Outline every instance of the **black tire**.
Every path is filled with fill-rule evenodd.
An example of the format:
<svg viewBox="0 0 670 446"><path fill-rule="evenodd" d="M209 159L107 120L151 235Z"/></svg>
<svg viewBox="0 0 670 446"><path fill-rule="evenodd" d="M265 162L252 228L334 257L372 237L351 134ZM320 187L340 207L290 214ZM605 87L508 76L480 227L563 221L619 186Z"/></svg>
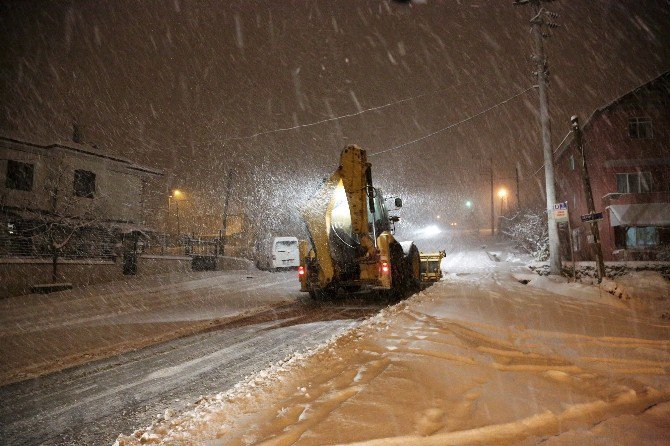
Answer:
<svg viewBox="0 0 670 446"><path fill-rule="evenodd" d="M391 294L396 296L401 295L406 285L407 269L402 248L399 244L395 243L390 246L390 255L392 283Z"/></svg>
<svg viewBox="0 0 670 446"><path fill-rule="evenodd" d="M413 243L404 259L407 272L406 281L407 287L412 290L416 290L420 288L421 282L421 274L420 270L421 268L420 253L417 247Z"/></svg>

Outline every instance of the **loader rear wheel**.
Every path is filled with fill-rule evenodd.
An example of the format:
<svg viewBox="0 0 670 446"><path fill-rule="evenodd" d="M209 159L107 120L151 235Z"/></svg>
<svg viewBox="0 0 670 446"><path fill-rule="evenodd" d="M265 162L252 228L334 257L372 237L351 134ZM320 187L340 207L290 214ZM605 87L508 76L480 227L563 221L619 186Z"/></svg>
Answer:
<svg viewBox="0 0 670 446"><path fill-rule="evenodd" d="M420 253L416 245L412 244L408 252L405 256L405 264L407 273L406 280L406 284L409 289L415 290L419 288L421 283L421 264Z"/></svg>
<svg viewBox="0 0 670 446"><path fill-rule="evenodd" d="M391 295L400 296L406 285L408 272L402 248L398 243L391 245L390 250L391 274Z"/></svg>

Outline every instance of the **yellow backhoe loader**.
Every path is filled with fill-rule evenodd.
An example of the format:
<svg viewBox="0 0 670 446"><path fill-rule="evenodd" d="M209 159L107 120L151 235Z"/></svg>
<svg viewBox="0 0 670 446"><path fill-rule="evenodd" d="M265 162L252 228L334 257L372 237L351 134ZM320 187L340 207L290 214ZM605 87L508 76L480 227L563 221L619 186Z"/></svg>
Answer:
<svg viewBox="0 0 670 446"><path fill-rule="evenodd" d="M393 226L400 219L394 215L390 217L381 191L372 185L371 165L367 159L366 151L355 145L349 145L341 152L339 168L324 183L320 189L303 207L302 214L310 236L311 250L307 241L300 242L300 264L298 272L302 291L309 292L313 299L326 299L332 297L340 290L355 292L362 288L381 290L391 293L396 293L409 289L420 287L422 280L421 254L413 242L398 242L393 235ZM394 198L392 202L396 209L402 206L401 198ZM429 280L439 280L438 274L433 274Z"/></svg>

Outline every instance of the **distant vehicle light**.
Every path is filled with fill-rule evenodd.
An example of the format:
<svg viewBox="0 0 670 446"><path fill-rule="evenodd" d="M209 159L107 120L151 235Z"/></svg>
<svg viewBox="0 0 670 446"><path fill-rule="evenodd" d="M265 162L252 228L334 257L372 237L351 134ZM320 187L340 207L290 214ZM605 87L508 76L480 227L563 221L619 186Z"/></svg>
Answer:
<svg viewBox="0 0 670 446"><path fill-rule="evenodd" d="M299 266L298 269L298 276L300 277L305 275L305 267L303 266Z"/></svg>
<svg viewBox="0 0 670 446"><path fill-rule="evenodd" d="M390 270L390 269L389 265L387 261L383 261L381 262L381 266L380 268L382 273L384 274L388 274Z"/></svg>
<svg viewBox="0 0 670 446"><path fill-rule="evenodd" d="M434 225L431 225L426 227L419 230L418 233L421 236L425 238L430 237L436 236L438 234L442 232L442 231L438 226Z"/></svg>

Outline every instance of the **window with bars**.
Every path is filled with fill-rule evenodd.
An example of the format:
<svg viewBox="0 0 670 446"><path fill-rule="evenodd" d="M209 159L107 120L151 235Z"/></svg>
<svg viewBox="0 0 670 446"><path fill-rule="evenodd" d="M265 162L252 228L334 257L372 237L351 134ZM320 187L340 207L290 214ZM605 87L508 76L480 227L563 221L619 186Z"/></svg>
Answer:
<svg viewBox="0 0 670 446"><path fill-rule="evenodd" d="M652 178L650 172L637 172L633 173L620 173L616 174L617 193L646 193L651 192L651 184Z"/></svg>
<svg viewBox="0 0 670 446"><path fill-rule="evenodd" d="M630 138L635 139L652 139L653 137L652 121L651 118L645 117L633 117L629 119L628 125L628 129Z"/></svg>
<svg viewBox="0 0 670 446"><path fill-rule="evenodd" d="M5 184L5 188L26 191L31 191L33 187L34 165L31 163L27 163L11 160L7 160L7 166Z"/></svg>
<svg viewBox="0 0 670 446"><path fill-rule="evenodd" d="M92 172L84 170L74 170L74 181L73 185L74 195L79 197L90 198L94 198L96 186L96 175Z"/></svg>

